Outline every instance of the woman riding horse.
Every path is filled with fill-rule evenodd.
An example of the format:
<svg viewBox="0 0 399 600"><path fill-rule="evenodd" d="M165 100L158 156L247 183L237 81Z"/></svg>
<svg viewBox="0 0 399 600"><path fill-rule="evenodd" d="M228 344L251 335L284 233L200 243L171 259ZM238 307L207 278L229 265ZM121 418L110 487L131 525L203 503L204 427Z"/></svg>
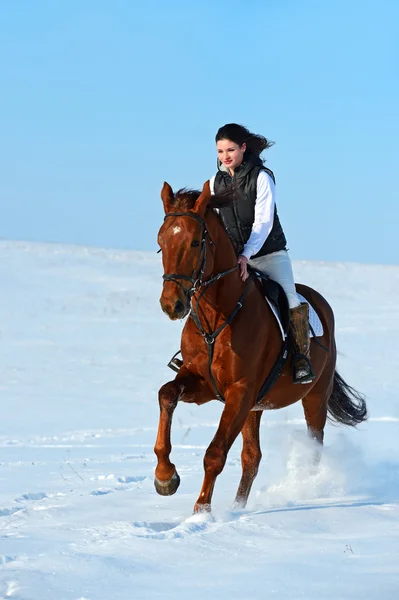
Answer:
<svg viewBox="0 0 399 600"><path fill-rule="evenodd" d="M228 192L231 196L231 201L219 209L220 216L238 255L238 261L243 282L248 278L247 264L279 283L285 291L290 309L290 320L291 330L298 352L293 354L293 373L294 383L308 384L315 378L310 361L309 324L309 305L299 301L296 291L291 263L286 247L286 239L278 215L275 200L275 180L273 172L264 166L264 161L259 157L262 151L271 147L272 143L262 136L254 134L243 126L234 123L221 126L216 135L216 142L219 169L216 175L210 179L211 193L218 195Z"/></svg>
<svg viewBox="0 0 399 600"><path fill-rule="evenodd" d="M173 320L188 316L181 337L182 365L174 379L163 385L159 391L160 418L155 450L158 460L155 472L155 488L162 496L176 493L180 481L175 465L170 461L172 416L179 401L201 404L217 398L225 403L216 433L204 456L205 474L201 491L195 506L195 511L209 510L215 482L224 467L229 449L241 431L243 437L242 474L235 501L244 507L260 463L259 425L263 410L282 408L302 399L308 433L322 444L327 414L339 423L355 426L367 418L366 404L363 398L344 381L336 371L336 351L334 333L334 315L327 301L317 291L299 284L297 289L315 309L323 325L323 336L311 342L314 380L302 385L294 385L288 362L271 389L262 394L265 378L272 370L284 344L278 324L257 283L252 277L243 282L237 264L237 255L220 217L212 208L210 185L207 181L202 193L184 190L174 194L169 184L165 183L161 195L165 212L164 222L158 236L164 269L161 308Z"/></svg>

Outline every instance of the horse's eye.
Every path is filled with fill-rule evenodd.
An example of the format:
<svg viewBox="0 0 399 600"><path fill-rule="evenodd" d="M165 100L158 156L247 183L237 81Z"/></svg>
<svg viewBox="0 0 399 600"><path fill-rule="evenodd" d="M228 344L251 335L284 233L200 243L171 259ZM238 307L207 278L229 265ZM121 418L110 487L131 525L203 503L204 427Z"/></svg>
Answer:
<svg viewBox="0 0 399 600"><path fill-rule="evenodd" d="M200 242L196 240L195 240L191 243L191 247L198 247L200 244Z"/></svg>

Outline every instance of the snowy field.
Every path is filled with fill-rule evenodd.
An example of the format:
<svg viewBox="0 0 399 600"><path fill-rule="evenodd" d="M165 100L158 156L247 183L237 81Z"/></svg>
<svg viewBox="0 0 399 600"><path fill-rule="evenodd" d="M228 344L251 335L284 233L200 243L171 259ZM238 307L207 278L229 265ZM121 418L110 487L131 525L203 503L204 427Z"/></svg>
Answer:
<svg viewBox="0 0 399 600"><path fill-rule="evenodd" d="M204 407L179 405L175 414L172 457L183 481L175 497L158 497L153 486L154 444L158 419L157 390L174 375L165 365L179 346L181 323L171 323L160 310L161 260L154 254L1 241L0 246L0 400L0 599L31 600L241 599L316 600L394 600L399 598L399 441L399 267L295 262L296 280L315 287L328 298L337 316L338 368L348 383L366 394L371 419L357 429L326 425L324 458L317 473L309 469L309 449L301 405L263 414L261 429L263 460L246 509L235 513L231 508L240 477L240 438L234 445L215 489L212 519L190 516L202 482L204 452L215 431L222 405L215 401Z"/></svg>

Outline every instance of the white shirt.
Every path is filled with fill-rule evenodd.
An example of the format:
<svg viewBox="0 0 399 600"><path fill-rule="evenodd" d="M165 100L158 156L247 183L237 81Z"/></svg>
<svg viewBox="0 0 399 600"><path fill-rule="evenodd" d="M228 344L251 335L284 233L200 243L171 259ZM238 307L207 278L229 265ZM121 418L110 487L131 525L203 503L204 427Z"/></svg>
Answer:
<svg viewBox="0 0 399 600"><path fill-rule="evenodd" d="M255 215L252 230L249 238L243 249L242 254L249 259L259 251L265 242L273 227L275 203L275 185L271 177L264 171L260 171L257 180L257 194L255 204ZM211 194L214 195L214 187L215 175L210 180L210 184Z"/></svg>

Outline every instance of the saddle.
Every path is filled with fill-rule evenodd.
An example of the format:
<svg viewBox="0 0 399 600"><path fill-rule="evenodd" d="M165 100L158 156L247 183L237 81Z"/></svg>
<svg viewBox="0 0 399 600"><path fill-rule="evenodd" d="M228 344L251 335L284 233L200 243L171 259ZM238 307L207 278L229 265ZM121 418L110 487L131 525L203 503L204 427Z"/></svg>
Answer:
<svg viewBox="0 0 399 600"><path fill-rule="evenodd" d="M248 272L257 279L262 293L274 310L275 314L281 325L285 338L287 338L290 330L290 317L288 300L284 291L280 284L273 280L268 276L260 272L248 265Z"/></svg>

